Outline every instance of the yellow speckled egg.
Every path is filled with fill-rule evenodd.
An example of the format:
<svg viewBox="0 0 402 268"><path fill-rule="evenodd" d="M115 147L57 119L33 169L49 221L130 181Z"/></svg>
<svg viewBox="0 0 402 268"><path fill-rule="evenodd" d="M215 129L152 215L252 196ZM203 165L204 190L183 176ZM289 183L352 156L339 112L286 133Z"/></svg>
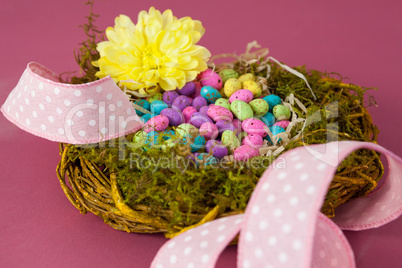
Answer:
<svg viewBox="0 0 402 268"><path fill-rule="evenodd" d="M242 89L242 84L238 79L234 78L231 78L227 80L224 86L224 92L226 96L226 97L230 97L232 94L238 90Z"/></svg>
<svg viewBox="0 0 402 268"><path fill-rule="evenodd" d="M243 89L247 89L251 91L253 94L254 98L257 98L261 96L262 92L262 90L259 84L254 81L250 80L249 80L242 82L243 88Z"/></svg>
<svg viewBox="0 0 402 268"><path fill-rule="evenodd" d="M254 81L256 80L255 76L251 73L246 73L242 75L237 79L242 83L249 80Z"/></svg>

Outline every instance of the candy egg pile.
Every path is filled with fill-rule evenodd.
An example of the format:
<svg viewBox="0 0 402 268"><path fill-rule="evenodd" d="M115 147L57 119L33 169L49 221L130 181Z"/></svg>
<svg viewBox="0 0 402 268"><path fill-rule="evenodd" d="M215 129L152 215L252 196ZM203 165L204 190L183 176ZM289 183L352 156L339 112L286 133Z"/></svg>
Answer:
<svg viewBox="0 0 402 268"><path fill-rule="evenodd" d="M205 164L213 164L228 155L233 155L234 160L241 161L260 155L259 149L265 144L276 144L280 139L274 141L270 138L285 131L290 122L291 112L287 106L283 105L280 97L274 94L263 96L261 87L253 74L247 73L240 76L235 70L229 69L223 70L219 74L210 69L208 69L198 75L196 80L187 83L183 88L156 94L148 98L134 101L137 113L145 124L142 131L136 133L133 142L142 144L144 151L151 146L159 146L160 149L167 150L178 144L190 145L193 160L203 159ZM146 109L150 113L144 113ZM271 133L267 133L267 127Z"/></svg>

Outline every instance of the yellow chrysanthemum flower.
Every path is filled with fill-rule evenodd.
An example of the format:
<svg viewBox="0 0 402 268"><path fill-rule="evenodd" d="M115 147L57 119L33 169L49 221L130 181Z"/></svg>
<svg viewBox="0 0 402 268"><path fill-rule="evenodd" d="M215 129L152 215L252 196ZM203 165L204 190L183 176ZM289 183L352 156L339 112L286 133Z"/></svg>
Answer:
<svg viewBox="0 0 402 268"><path fill-rule="evenodd" d="M119 82L131 90L138 90L142 95L152 89L160 87L166 91L170 90L181 89L186 83L195 79L197 74L207 69L207 62L211 55L207 49L196 44L205 32L200 21L193 20L189 17L177 19L169 9L162 13L151 6L148 13L144 11L139 12L137 26L133 23L129 17L121 15L115 19L115 26L106 29L106 34L108 41L98 42L97 49L100 54L100 59L92 63L101 70L95 74L100 78L110 75L115 82Z"/></svg>

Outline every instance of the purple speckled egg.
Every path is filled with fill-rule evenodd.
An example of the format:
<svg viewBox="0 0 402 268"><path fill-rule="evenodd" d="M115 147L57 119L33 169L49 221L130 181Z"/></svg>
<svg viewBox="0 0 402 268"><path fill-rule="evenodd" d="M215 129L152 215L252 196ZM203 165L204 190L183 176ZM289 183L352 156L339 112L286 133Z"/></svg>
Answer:
<svg viewBox="0 0 402 268"><path fill-rule="evenodd" d="M179 109L177 110L183 111L186 107L190 105L191 101L190 100L187 96L183 95L182 95L178 97L173 101L172 108Z"/></svg>
<svg viewBox="0 0 402 268"><path fill-rule="evenodd" d="M197 97L195 97L192 103L192 106L198 111L199 111L201 107L209 105L207 104L207 100L204 97L200 96Z"/></svg>
<svg viewBox="0 0 402 268"><path fill-rule="evenodd" d="M216 125L218 129L220 134L222 134L225 130L229 130L235 132L236 130L235 126L229 121L223 120L219 120L214 124Z"/></svg>
<svg viewBox="0 0 402 268"><path fill-rule="evenodd" d="M143 129L144 131L148 133L152 131L162 131L166 129L168 127L169 123L169 119L167 116L163 115L158 115L148 120Z"/></svg>
<svg viewBox="0 0 402 268"><path fill-rule="evenodd" d="M228 154L228 150L226 146L222 145L215 145L217 146L212 146L211 151L212 151L212 155L217 158L220 159L227 155Z"/></svg>
<svg viewBox="0 0 402 268"><path fill-rule="evenodd" d="M213 139L209 140L206 143L206 149L207 153L210 153L210 150L212 146L221 145L221 142Z"/></svg>
<svg viewBox="0 0 402 268"><path fill-rule="evenodd" d="M213 105L215 106L210 106L207 112L208 116L211 118L216 122L220 120L231 121L229 122L233 121L233 116L232 112L228 109L224 107L217 105Z"/></svg>
<svg viewBox="0 0 402 268"><path fill-rule="evenodd" d="M177 126L184 122L184 119L182 113L178 110L171 108L166 108L162 110L160 114L165 116L168 117L170 126Z"/></svg>
<svg viewBox="0 0 402 268"><path fill-rule="evenodd" d="M215 124L208 122L206 122L201 125L199 129L199 134L202 136L207 140L214 139L218 136L219 132L218 129Z"/></svg>
<svg viewBox="0 0 402 268"><path fill-rule="evenodd" d="M194 108L195 107L189 106L185 108L182 112L184 118L184 122L186 123L190 122L191 116L196 112L198 111Z"/></svg>
<svg viewBox="0 0 402 268"><path fill-rule="evenodd" d="M209 108L209 106L202 106L199 111L200 112L206 114L207 114L207 112Z"/></svg>
<svg viewBox="0 0 402 268"><path fill-rule="evenodd" d="M237 132L235 133L237 134L241 132L242 132L242 121L236 118L234 119L233 119L232 123L234 126Z"/></svg>
<svg viewBox="0 0 402 268"><path fill-rule="evenodd" d="M206 115L202 113L198 112L196 112L191 115L190 122L191 124L198 128L204 123L208 122L213 123L211 119Z"/></svg>
<svg viewBox="0 0 402 268"><path fill-rule="evenodd" d="M221 77L215 72L211 69L208 69L201 73L200 77L200 81L203 86L210 86L218 90L219 90L222 88L223 84Z"/></svg>
<svg viewBox="0 0 402 268"><path fill-rule="evenodd" d="M264 130L264 126L266 126L261 120L253 118L249 118L249 119L244 120L242 124L242 127L246 133L251 134L256 134L261 136L262 137L268 136L267 135L268 133Z"/></svg>
<svg viewBox="0 0 402 268"><path fill-rule="evenodd" d="M183 87L182 89L177 89L177 92L181 95L189 96L195 93L195 89L196 87L195 83L191 81L192 82L187 82Z"/></svg>
<svg viewBox="0 0 402 268"><path fill-rule="evenodd" d="M254 148L258 148L262 147L263 143L263 138L259 135L255 134L251 134L247 136L243 139L242 145L246 145L250 146Z"/></svg>
<svg viewBox="0 0 402 268"><path fill-rule="evenodd" d="M244 161L250 158L260 155L259 150L248 145L242 145L235 150L233 155L235 160L238 161Z"/></svg>
<svg viewBox="0 0 402 268"><path fill-rule="evenodd" d="M279 121L274 124L274 126L279 126L285 129L285 131L288 126L290 122L291 121L285 120L281 120L283 121Z"/></svg>
<svg viewBox="0 0 402 268"><path fill-rule="evenodd" d="M244 89L242 89L235 92L230 96L229 101L231 103L236 100L240 100L245 102L248 103L252 100L253 100L253 94L250 90Z"/></svg>
<svg viewBox="0 0 402 268"><path fill-rule="evenodd" d="M171 106L174 101L179 95L176 91L165 91L163 94L162 98L164 102L170 106Z"/></svg>

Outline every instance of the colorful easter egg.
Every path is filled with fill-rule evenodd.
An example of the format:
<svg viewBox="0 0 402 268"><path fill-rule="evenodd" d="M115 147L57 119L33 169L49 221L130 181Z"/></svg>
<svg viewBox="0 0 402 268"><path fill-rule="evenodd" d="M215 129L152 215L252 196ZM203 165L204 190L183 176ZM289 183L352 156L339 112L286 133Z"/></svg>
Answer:
<svg viewBox="0 0 402 268"><path fill-rule="evenodd" d="M195 83L195 91L193 95L191 97L195 98L199 96L201 96L201 90L203 86L202 86L201 82L198 81L193 83Z"/></svg>
<svg viewBox="0 0 402 268"><path fill-rule="evenodd" d="M279 126L285 129L287 128L290 122L291 121L285 120L281 120L283 121L279 121L274 124L274 126Z"/></svg>
<svg viewBox="0 0 402 268"><path fill-rule="evenodd" d="M222 97L218 90L210 86L203 86L201 90L201 96L207 99L208 103L213 103L218 99Z"/></svg>
<svg viewBox="0 0 402 268"><path fill-rule="evenodd" d="M242 84L243 89L247 89L251 91L253 94L254 98L257 98L261 96L262 92L261 86L256 82L255 81L247 80L248 81L244 81Z"/></svg>
<svg viewBox="0 0 402 268"><path fill-rule="evenodd" d="M152 131L147 134L145 142L146 147L152 147L158 145L159 145L159 136L158 132L154 131Z"/></svg>
<svg viewBox="0 0 402 268"><path fill-rule="evenodd" d="M212 151L212 155L218 159L220 159L227 155L228 154L228 150L226 146L219 144L215 146L212 146L211 151Z"/></svg>
<svg viewBox="0 0 402 268"><path fill-rule="evenodd" d="M162 140L168 140L175 137L175 131L173 130L166 130L162 132L158 135L162 138L164 139Z"/></svg>
<svg viewBox="0 0 402 268"><path fill-rule="evenodd" d="M144 124L148 122L147 121L151 118L152 118L152 115L150 114L146 114L142 116L141 115L141 120Z"/></svg>
<svg viewBox="0 0 402 268"><path fill-rule="evenodd" d="M199 111L200 112L206 114L207 114L207 112L210 107L211 106L202 106Z"/></svg>
<svg viewBox="0 0 402 268"><path fill-rule="evenodd" d="M190 81L191 82L188 82L180 89L175 90L181 95L189 96L195 93L196 86L194 82Z"/></svg>
<svg viewBox="0 0 402 268"><path fill-rule="evenodd" d="M291 112L290 112L289 108L284 105L276 105L273 109L273 113L274 115L277 120L289 120L291 116Z"/></svg>
<svg viewBox="0 0 402 268"><path fill-rule="evenodd" d="M205 144L206 142L204 137L199 135L197 135L197 136L194 140L194 142L190 144L191 150L191 152L195 152L202 148Z"/></svg>
<svg viewBox="0 0 402 268"><path fill-rule="evenodd" d="M171 106L173 102L179 95L179 93L175 91L165 91L163 94L162 99L165 103Z"/></svg>
<svg viewBox="0 0 402 268"><path fill-rule="evenodd" d="M172 104L172 108L178 109L178 110L182 111L188 106L191 104L191 100L186 96L185 95L181 95L175 99Z"/></svg>
<svg viewBox="0 0 402 268"><path fill-rule="evenodd" d="M219 162L218 161L215 157L205 153L200 153L197 157L198 160L202 160L203 165L207 166L211 165L215 165Z"/></svg>
<svg viewBox="0 0 402 268"><path fill-rule="evenodd" d="M210 86L218 90L221 89L223 84L222 81L221 77L215 72L211 69L206 69L208 70L203 71L200 76L200 81L203 86Z"/></svg>
<svg viewBox="0 0 402 268"><path fill-rule="evenodd" d="M168 117L170 126L177 126L184 122L184 118L181 112L178 110L171 108L166 108L162 110L160 114L165 116Z"/></svg>
<svg viewBox="0 0 402 268"><path fill-rule="evenodd" d="M234 126L236 130L236 134L240 133L242 130L242 121L236 118L234 119L233 119L232 123Z"/></svg>
<svg viewBox="0 0 402 268"><path fill-rule="evenodd" d="M285 132L285 129L279 126L273 126L269 128L271 129L270 130L273 136L276 136L277 134ZM274 143L269 136L268 134L265 138L267 140L271 143ZM277 139L279 138L275 138L273 139L278 141L276 142L280 142L281 140L281 138Z"/></svg>
<svg viewBox="0 0 402 268"><path fill-rule="evenodd" d="M191 116L193 114L198 111L194 108L195 107L189 106L185 108L182 112L184 118L184 122L186 123L190 122Z"/></svg>
<svg viewBox="0 0 402 268"><path fill-rule="evenodd" d="M260 155L259 150L248 145L242 145L235 150L233 156L236 161L244 161L253 157Z"/></svg>
<svg viewBox="0 0 402 268"><path fill-rule="evenodd" d="M225 120L219 120L214 124L216 125L218 129L220 134L227 130L231 130L231 131L235 132L236 130L235 126L229 121Z"/></svg>
<svg viewBox="0 0 402 268"><path fill-rule="evenodd" d="M223 144L228 147L231 148L231 147L236 148L240 146L240 143L234 132L230 130L227 130L222 133L221 140L222 144Z"/></svg>
<svg viewBox="0 0 402 268"><path fill-rule="evenodd" d="M220 72L219 73L220 76L222 80L223 84L225 84L228 79L233 78L238 78L239 76L239 75L235 70L231 69L226 69Z"/></svg>
<svg viewBox="0 0 402 268"><path fill-rule="evenodd" d="M148 133L142 130L136 132L133 137L132 139L132 143L130 143L130 147L133 148L140 147L144 145L145 143L146 137Z"/></svg>
<svg viewBox="0 0 402 268"><path fill-rule="evenodd" d="M200 96L196 97L195 97L191 105L192 106L198 111L199 111L202 106L206 106L208 105L207 101L204 97Z"/></svg>
<svg viewBox="0 0 402 268"><path fill-rule="evenodd" d="M264 137L268 135L267 131L263 128L265 127L266 128L267 126L261 120L253 118L251 118L244 120L242 123L242 127L246 133L247 132L249 135L254 134L259 135L262 137Z"/></svg>
<svg viewBox="0 0 402 268"><path fill-rule="evenodd" d="M246 102L239 100L234 100L231 104L231 110L232 112L236 117L237 118L242 121L246 119L250 118L254 116L253 112L251 108Z"/></svg>
<svg viewBox="0 0 402 268"><path fill-rule="evenodd" d="M253 94L250 90L244 89L242 89L235 92L230 96L229 101L231 103L236 100L240 100L245 102L248 103L253 99Z"/></svg>
<svg viewBox="0 0 402 268"><path fill-rule="evenodd" d="M228 99L224 98L220 98L216 100L215 105L221 106L226 108L230 110L230 104Z"/></svg>
<svg viewBox="0 0 402 268"><path fill-rule="evenodd" d="M189 136L190 138L195 137L198 135L198 129L192 125L190 124L185 123L181 124L175 129L178 134L183 137Z"/></svg>
<svg viewBox="0 0 402 268"><path fill-rule="evenodd" d="M254 115L259 117L264 115L268 112L269 108L269 106L267 102L263 99L255 99L251 101L250 100L249 104L252 109L254 113Z"/></svg>
<svg viewBox="0 0 402 268"><path fill-rule="evenodd" d="M223 144L219 141L211 139L212 140L208 140L206 143L206 146L205 146L207 153L210 153L211 149L214 146L221 145Z"/></svg>
<svg viewBox="0 0 402 268"><path fill-rule="evenodd" d="M220 120L232 121L233 119L233 115L231 111L224 107L216 105L212 106L210 106L206 114L216 122Z"/></svg>
<svg viewBox="0 0 402 268"><path fill-rule="evenodd" d="M279 96L272 94L264 97L262 98L268 103L269 107L269 112L272 112L274 107L275 106L281 104L282 102L281 98Z"/></svg>
<svg viewBox="0 0 402 268"><path fill-rule="evenodd" d="M243 139L242 145L248 145L254 148L258 148L262 147L263 143L263 138L259 135L255 134L251 134L247 136Z"/></svg>
<svg viewBox="0 0 402 268"><path fill-rule="evenodd" d="M227 80L224 86L224 92L227 97L229 97L235 92L241 89L242 89L242 83L238 80L235 78L231 78Z"/></svg>
<svg viewBox="0 0 402 268"><path fill-rule="evenodd" d="M167 116L163 115L158 115L148 120L144 127L144 131L148 133L151 131L162 131L166 129L168 127L169 123L169 119Z"/></svg>
<svg viewBox="0 0 402 268"><path fill-rule="evenodd" d="M150 104L156 100L162 100L163 98L162 93L158 92L153 95L146 98L146 99Z"/></svg>
<svg viewBox="0 0 402 268"><path fill-rule="evenodd" d="M199 112L194 112L196 113L193 113L190 119L190 123L196 127L198 128L204 123L208 122L213 123L212 119L209 118L209 116Z"/></svg>
<svg viewBox="0 0 402 268"><path fill-rule="evenodd" d="M138 100L133 103L149 111L150 109L150 104L147 100L141 99L142 100ZM134 110L136 110L136 114L139 116L141 116L145 114L145 113L137 109Z"/></svg>
<svg viewBox="0 0 402 268"><path fill-rule="evenodd" d="M214 139L218 136L219 132L219 131L215 124L208 122L206 122L201 125L199 129L199 134L202 136L207 140Z"/></svg>
<svg viewBox="0 0 402 268"><path fill-rule="evenodd" d="M161 100L155 100L151 103L150 108L151 113L153 116L158 115L159 115L162 110L169 107L168 106L165 102L164 102Z"/></svg>
<svg viewBox="0 0 402 268"><path fill-rule="evenodd" d="M274 125L275 121L275 117L274 116L271 112L267 112L264 116L260 117L260 120L264 122L266 125L266 126L270 127Z"/></svg>
<svg viewBox="0 0 402 268"><path fill-rule="evenodd" d="M251 73L246 73L242 75L237 79L242 83L244 83L246 81L254 81L256 80L255 76Z"/></svg>

